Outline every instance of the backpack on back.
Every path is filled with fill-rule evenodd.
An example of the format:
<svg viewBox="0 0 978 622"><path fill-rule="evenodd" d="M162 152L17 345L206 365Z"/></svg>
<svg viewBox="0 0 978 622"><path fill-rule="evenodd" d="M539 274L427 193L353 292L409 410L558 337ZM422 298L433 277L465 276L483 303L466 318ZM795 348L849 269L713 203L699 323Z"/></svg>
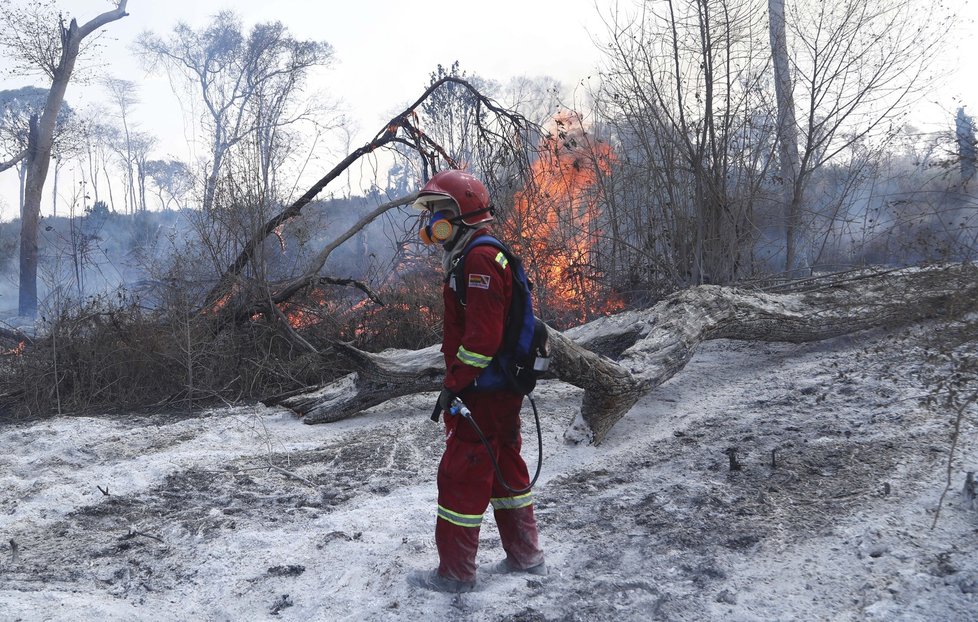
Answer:
<svg viewBox="0 0 978 622"><path fill-rule="evenodd" d="M511 252L502 242L489 235L479 235L468 244L446 279L461 305L466 306L466 288L457 285L464 283L464 264L467 253L477 245L487 245L497 248L504 254L513 275L512 298L505 325L502 343L499 350L493 357L491 362L475 380L471 389L477 391L512 390L523 395L528 395L534 390L537 379L549 368L548 332L545 324L534 315L532 304L532 284L527 277L520 258Z"/></svg>

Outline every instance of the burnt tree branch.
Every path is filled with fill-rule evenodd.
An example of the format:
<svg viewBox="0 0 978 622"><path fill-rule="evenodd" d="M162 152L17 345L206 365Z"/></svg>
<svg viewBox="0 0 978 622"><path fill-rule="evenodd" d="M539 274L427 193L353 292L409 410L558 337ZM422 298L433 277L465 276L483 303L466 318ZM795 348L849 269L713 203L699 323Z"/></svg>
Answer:
<svg viewBox="0 0 978 622"><path fill-rule="evenodd" d="M320 276L319 273L334 250L351 238L381 215L397 207L413 202L418 195L414 193L409 195L392 200L379 206L363 217L345 232L330 243L318 254L304 274L285 282L272 286L274 292L272 299L274 303L285 302L297 292L319 282L331 282L335 284L341 284L341 280ZM365 285L361 284L361 289L377 302L377 298ZM347 279L345 284L354 284L353 280Z"/></svg>
<svg viewBox="0 0 978 622"><path fill-rule="evenodd" d="M0 173L18 164L22 161L26 159L28 153L25 148L18 153L13 156L7 161L0 162Z"/></svg>
<svg viewBox="0 0 978 622"><path fill-rule="evenodd" d="M368 285L358 280L349 278L338 278L325 276L321 276L317 278L319 284L343 286L346 287L353 287L360 290L373 302L384 307L384 302L377 293L372 290Z"/></svg>
<svg viewBox="0 0 978 622"><path fill-rule="evenodd" d="M436 91L448 82L464 86L475 98L479 105L492 112L498 119L511 127L510 133L515 136L522 136L530 126L529 122L523 117L498 105L465 80L454 77L445 77L430 85L414 103L393 118L368 142L349 154L294 202L278 214L261 225L247 241L238 255L221 276L217 284L208 294L201 309L209 311L224 306L224 302L233 294L243 289L235 286L240 275L253 260L264 242L277 228L300 215L303 208L314 200L322 190L358 160L377 150L393 144L405 145L419 153L429 166L435 153L452 166L458 166L445 150L417 126L417 109ZM299 284L293 288L286 287L283 291L293 293L305 286ZM275 302L281 302L288 297L281 293ZM308 273L297 280L309 279ZM247 307L251 305L245 304L231 307ZM387 203L387 209L397 206ZM377 209L377 215L387 210Z"/></svg>

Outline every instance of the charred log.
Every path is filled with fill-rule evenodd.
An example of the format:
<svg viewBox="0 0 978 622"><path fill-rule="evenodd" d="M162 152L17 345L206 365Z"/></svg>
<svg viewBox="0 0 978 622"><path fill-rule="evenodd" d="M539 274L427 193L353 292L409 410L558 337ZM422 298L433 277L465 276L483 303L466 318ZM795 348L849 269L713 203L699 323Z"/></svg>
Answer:
<svg viewBox="0 0 978 622"><path fill-rule="evenodd" d="M690 360L701 342L719 338L800 343L826 339L876 327L891 328L920 320L945 316L952 298L978 299L978 267L967 264L947 267L860 274L826 281L812 281L795 291L770 292L705 285L680 291L649 309L617 314L562 333L551 329L552 371L558 379L585 389L581 410L564 436L570 441L598 443L641 397L677 374ZM303 416L307 424L341 420L389 399L418 392L438 390L443 373L442 360L435 346L416 351L391 351L373 355L344 344L341 349L356 371L315 391L278 401ZM615 362L598 351L621 356Z"/></svg>
<svg viewBox="0 0 978 622"><path fill-rule="evenodd" d="M280 404L303 416L303 422L310 424L335 422L355 415L368 408L401 396L439 389L444 373L444 362L437 345L415 351L390 351L380 354L367 353L347 344L335 344L335 349L348 359L355 371L313 391L276 400L265 401L267 405Z"/></svg>

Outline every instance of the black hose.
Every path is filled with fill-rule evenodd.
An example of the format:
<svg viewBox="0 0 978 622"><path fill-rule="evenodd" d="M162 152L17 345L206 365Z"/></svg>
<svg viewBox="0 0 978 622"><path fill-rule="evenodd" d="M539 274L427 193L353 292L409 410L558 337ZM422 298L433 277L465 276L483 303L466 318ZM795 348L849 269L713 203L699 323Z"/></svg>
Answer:
<svg viewBox="0 0 978 622"><path fill-rule="evenodd" d="M491 446L481 430L473 418L470 411L466 409L461 410L459 414L469 421L483 443L495 470L499 483L507 490L514 495L521 495L530 491L536 482L541 472L542 464L542 437L540 420L535 403L531 395L527 395L532 407L534 414L538 440L538 462L535 474L528 486L521 489L514 489L508 485L497 462Z"/></svg>

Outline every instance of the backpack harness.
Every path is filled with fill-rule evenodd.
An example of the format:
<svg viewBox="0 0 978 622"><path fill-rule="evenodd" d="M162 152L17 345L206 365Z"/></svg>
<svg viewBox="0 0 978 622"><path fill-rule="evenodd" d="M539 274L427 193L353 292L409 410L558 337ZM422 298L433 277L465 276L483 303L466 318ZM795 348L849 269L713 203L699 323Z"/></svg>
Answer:
<svg viewBox="0 0 978 622"><path fill-rule="evenodd" d="M445 279L462 306L466 306L466 293L464 267L466 255L473 248L480 245L487 245L498 249L503 256L496 259L500 264L511 269L513 277L512 296L500 348L490 363L474 381L470 389L476 391L512 390L522 395L530 395L535 387L536 381L549 367L549 352L546 325L534 315L531 296L532 288L521 261L509 248L493 236L483 234L471 240Z"/></svg>
<svg viewBox="0 0 978 622"><path fill-rule="evenodd" d="M509 389L528 397L534 413L538 442L538 460L535 475L526 488L512 489L505 480L488 441L464 404L457 397L448 414L459 415L468 420L484 444L497 475L498 482L513 494L520 495L529 492L539 477L542 466L542 436L539 415L532 395L537 379L547 371L550 363L547 326L533 314L531 294L532 287L520 259L505 245L493 236L484 234L476 237L467 245L446 278L446 282L462 306L466 306L466 291L464 273L464 264L467 253L477 245L487 245L498 249L504 258L496 257L501 265L510 267L513 277L512 297L504 329L502 344L490 363L473 382L467 390L486 391ZM431 418L437 422L438 405Z"/></svg>

